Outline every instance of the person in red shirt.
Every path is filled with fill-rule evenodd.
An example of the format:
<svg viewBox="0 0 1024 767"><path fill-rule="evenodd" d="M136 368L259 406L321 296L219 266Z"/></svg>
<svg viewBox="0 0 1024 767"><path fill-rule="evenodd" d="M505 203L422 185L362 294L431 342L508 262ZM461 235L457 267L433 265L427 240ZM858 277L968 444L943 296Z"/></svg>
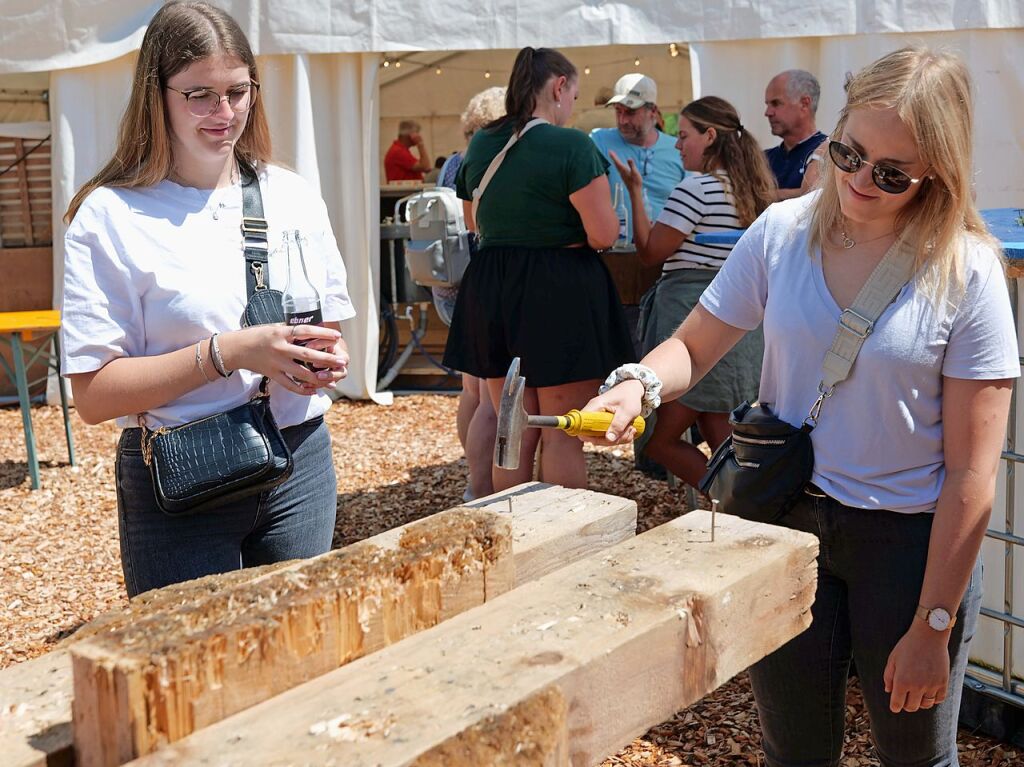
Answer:
<svg viewBox="0 0 1024 767"><path fill-rule="evenodd" d="M385 174L387 182L409 180L422 181L424 172L432 169L431 159L426 149L421 133L421 126L414 121L404 120L399 123L399 131L398 136L386 153L384 160ZM417 148L418 158L409 150L413 147Z"/></svg>

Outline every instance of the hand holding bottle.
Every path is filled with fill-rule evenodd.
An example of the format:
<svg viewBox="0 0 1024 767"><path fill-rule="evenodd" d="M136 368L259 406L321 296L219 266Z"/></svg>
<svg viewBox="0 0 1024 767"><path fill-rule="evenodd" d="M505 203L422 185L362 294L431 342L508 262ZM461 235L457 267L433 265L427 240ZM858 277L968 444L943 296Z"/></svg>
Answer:
<svg viewBox="0 0 1024 767"><path fill-rule="evenodd" d="M349 359L348 351L340 332L336 328L313 325L297 325L272 324L255 326L219 335L220 347L225 367L230 370L245 369L268 377L288 390L298 394L309 395L320 389L332 387L346 376Z"/></svg>

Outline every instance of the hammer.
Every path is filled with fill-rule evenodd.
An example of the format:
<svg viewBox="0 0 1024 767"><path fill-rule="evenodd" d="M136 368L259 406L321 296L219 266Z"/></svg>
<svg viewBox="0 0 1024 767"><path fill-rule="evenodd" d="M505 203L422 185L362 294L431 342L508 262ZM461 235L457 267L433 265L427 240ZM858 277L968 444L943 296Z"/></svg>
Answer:
<svg viewBox="0 0 1024 767"><path fill-rule="evenodd" d="M571 436L589 436L599 438L605 435L615 414L608 412L585 412L575 409L563 416L551 416L529 415L523 405L526 380L519 374L521 358L515 357L509 369L502 390L499 408L494 456L494 462L497 467L510 470L518 468L522 435L525 428L545 427L561 429ZM631 424L639 437L644 431L645 423L642 417L637 416Z"/></svg>

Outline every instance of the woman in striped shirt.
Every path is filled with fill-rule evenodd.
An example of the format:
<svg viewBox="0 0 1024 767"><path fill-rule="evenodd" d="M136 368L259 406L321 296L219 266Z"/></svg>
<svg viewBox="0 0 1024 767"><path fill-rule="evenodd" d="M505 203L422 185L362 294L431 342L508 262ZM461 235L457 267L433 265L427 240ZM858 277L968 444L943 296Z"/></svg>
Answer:
<svg viewBox="0 0 1024 767"><path fill-rule="evenodd" d="M611 155L631 195L636 251L643 265L662 264L662 276L642 300L639 332L644 355L668 338L690 313L732 249L732 244L698 244L693 241L694 234L745 229L774 200L775 182L759 145L744 129L735 108L722 98L704 97L681 109L677 146L685 169L691 173L675 188L653 227L643 210L642 177L631 159L627 167ZM729 412L744 400L756 400L763 354L763 338L760 329L747 335L692 389L677 400L663 403L658 409L654 431L645 448L646 454L691 486L696 486L705 470L706 458L698 449L680 438L695 423L713 451L729 435Z"/></svg>

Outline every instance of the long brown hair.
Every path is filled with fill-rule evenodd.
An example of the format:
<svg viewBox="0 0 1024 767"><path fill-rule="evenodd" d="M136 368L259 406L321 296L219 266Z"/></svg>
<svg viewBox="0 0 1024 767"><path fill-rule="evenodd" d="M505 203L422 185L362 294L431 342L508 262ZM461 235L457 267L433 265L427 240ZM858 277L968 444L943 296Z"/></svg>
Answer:
<svg viewBox="0 0 1024 767"><path fill-rule="evenodd" d="M921 47L906 47L885 55L852 77L846 85L847 100L831 138L840 141L852 109L895 109L912 136L921 160L928 168L918 193L899 213L895 228L916 248L915 267L929 295L937 300L950 285L960 289L963 279L963 247L966 234L984 241L999 252L998 244L989 234L972 196L972 98L970 77L962 60L954 54ZM819 184L823 190L813 212L810 245L813 253L843 221L836 182L836 168L826 152Z"/></svg>
<svg viewBox="0 0 1024 767"><path fill-rule="evenodd" d="M65 215L65 223L71 222L85 198L98 187L150 187L167 177L173 164L167 117L164 106L164 90L167 80L196 62L218 54L235 56L248 67L251 80L259 82L256 60L248 41L236 21L224 11L205 2L175 1L162 6L150 22L140 47L128 105L120 123L116 151L106 165L75 194ZM235 156L250 166L268 162L271 156L270 135L262 100L258 97L248 113L246 124L234 148Z"/></svg>
<svg viewBox="0 0 1024 767"><path fill-rule="evenodd" d="M775 199L776 183L763 152L753 137L743 126L736 110L730 103L720 97L708 96L691 102L681 110L681 114L689 120L699 132L706 133L709 128L715 128L716 138L704 151L702 170L709 174L721 169L727 175L738 217L742 226L749 226Z"/></svg>
<svg viewBox="0 0 1024 767"><path fill-rule="evenodd" d="M537 95L552 76L563 76L570 80L577 78L577 68L560 52L554 49L526 47L520 50L516 57L505 96L506 114L484 127L488 129L494 129L512 122L515 130L519 130L529 122L536 107Z"/></svg>

